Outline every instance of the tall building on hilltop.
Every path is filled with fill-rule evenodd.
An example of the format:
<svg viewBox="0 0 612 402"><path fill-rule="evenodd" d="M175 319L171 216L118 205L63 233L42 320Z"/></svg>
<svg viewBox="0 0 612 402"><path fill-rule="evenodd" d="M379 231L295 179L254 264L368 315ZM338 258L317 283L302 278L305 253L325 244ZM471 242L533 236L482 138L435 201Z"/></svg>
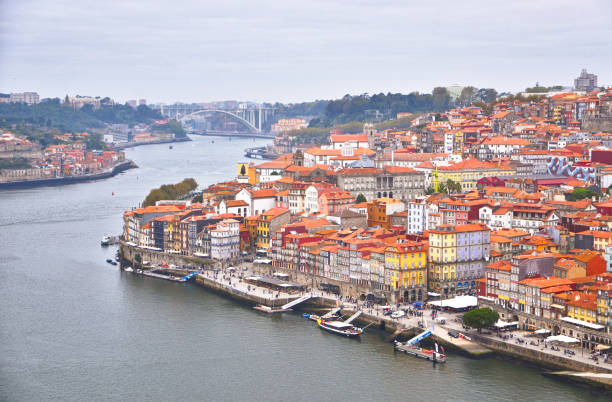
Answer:
<svg viewBox="0 0 612 402"><path fill-rule="evenodd" d="M598 79L597 75L588 73L586 69L582 69L581 74L574 80L574 84L575 90L582 91L588 91L586 92L592 91L597 88L597 79Z"/></svg>
<svg viewBox="0 0 612 402"><path fill-rule="evenodd" d="M9 99L9 103L25 103L29 105L36 104L40 103L40 98L38 93L34 92L23 92L21 93L11 93Z"/></svg>

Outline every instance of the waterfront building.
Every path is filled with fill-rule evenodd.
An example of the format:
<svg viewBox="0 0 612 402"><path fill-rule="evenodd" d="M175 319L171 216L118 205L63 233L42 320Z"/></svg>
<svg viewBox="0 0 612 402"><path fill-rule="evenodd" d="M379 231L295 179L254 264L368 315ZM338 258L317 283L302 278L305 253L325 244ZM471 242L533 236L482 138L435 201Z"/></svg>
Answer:
<svg viewBox="0 0 612 402"><path fill-rule="evenodd" d="M568 317L585 322L595 324L597 321L597 296L598 295L584 292L575 292L570 295L570 299L566 301Z"/></svg>
<svg viewBox="0 0 612 402"><path fill-rule="evenodd" d="M226 261L238 258L240 250L239 221L232 219L226 219L217 223L216 228L210 231L210 254L211 258L222 261Z"/></svg>
<svg viewBox="0 0 612 402"><path fill-rule="evenodd" d="M149 224L153 220L159 217L181 211L185 207L182 205L158 205L142 208L138 208L124 212L124 225L123 238L127 241L135 244L139 244L139 240L142 236L141 230L142 226Z"/></svg>
<svg viewBox="0 0 612 402"><path fill-rule="evenodd" d="M478 279L483 277L485 263L490 259L490 230L485 224L467 224L465 225L441 225L429 232L429 287L432 291L443 294L445 296L470 293L475 293Z"/></svg>
<svg viewBox="0 0 612 402"><path fill-rule="evenodd" d="M395 292L397 300L401 300L405 302L424 301L427 291L427 253L425 243L421 242L416 242L408 241L393 244L386 247L385 252L385 269L390 279L391 290Z"/></svg>
<svg viewBox="0 0 612 402"><path fill-rule="evenodd" d="M513 257L511 261L510 290L510 297L509 304L511 308L521 311L525 311L524 308L525 304L520 292L519 283L525 279L536 277L549 277L553 275L554 271L554 264L555 260L553 254L538 254L534 253L530 255L518 255Z"/></svg>

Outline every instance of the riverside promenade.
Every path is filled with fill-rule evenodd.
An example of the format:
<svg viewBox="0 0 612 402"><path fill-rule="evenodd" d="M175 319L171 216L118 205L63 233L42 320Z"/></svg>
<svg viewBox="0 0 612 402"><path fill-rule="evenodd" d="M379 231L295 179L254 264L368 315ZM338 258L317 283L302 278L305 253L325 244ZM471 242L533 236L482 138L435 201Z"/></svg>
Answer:
<svg viewBox="0 0 612 402"><path fill-rule="evenodd" d="M249 284L240 279L240 274L244 277L253 274L249 271L223 272L208 271L197 275L216 283L226 290L257 298L261 304L276 308L309 293L313 298L300 307L307 311L309 307L320 309L325 307L342 307L342 313L347 316L359 310L362 314L357 321L364 324L374 323L379 327L394 332L394 336L404 332L414 333L423 330L419 325L425 316L425 325L432 331L434 341L473 357L482 357L498 352L549 367L604 374L592 377L600 384L610 381L608 374L612 374L612 361L605 364L601 358L598 362L591 359L588 353L581 354L580 348L572 356L563 354L564 347L559 352L545 347L543 341L534 346L528 342L537 338L528 337L529 333L514 330L512 338L504 340L496 335L478 334L476 330L465 331L461 323L460 314L440 312L438 316L447 318L445 325L431 321L432 310L427 308L397 319L385 316L383 306L376 305L367 307L363 302L353 302L317 289L294 293L278 292ZM469 339L451 337L447 332L451 330L466 335ZM524 343L518 343L516 339L523 339ZM400 306L401 310L409 306Z"/></svg>
<svg viewBox="0 0 612 402"><path fill-rule="evenodd" d="M612 373L612 364L590 360L588 355L580 355L580 348L574 356L563 355L563 348L559 351L529 344L530 338L520 331L515 331L512 339L503 339L494 334L490 335L464 330L461 323L461 315L447 312L439 312L438 316L446 318L446 324L434 323L431 319L431 309L418 310L426 318L426 325L433 333L432 339L445 347L472 357L483 357L496 353L528 361L543 367L566 371L558 372L544 371L550 375L609 389ZM356 321L361 325L372 324L383 330L393 333L393 338L401 334L411 335L423 330L419 325L423 320L422 316L414 314L395 319L384 315L384 307L379 305L367 306L362 302L355 301L316 289L294 292L277 291L247 283L244 279L253 275L269 274L271 270L267 267L257 267L250 263L242 263L247 269L237 268L233 271L215 269L201 270L194 279L201 286L230 298L253 305L261 305L276 309L307 294L312 297L295 308L307 311L313 311L341 306L343 315L348 316L359 310L363 313ZM447 334L449 330L464 334L472 339L454 338ZM516 342L517 337L527 340L521 344ZM405 309L411 306L403 305L399 309Z"/></svg>

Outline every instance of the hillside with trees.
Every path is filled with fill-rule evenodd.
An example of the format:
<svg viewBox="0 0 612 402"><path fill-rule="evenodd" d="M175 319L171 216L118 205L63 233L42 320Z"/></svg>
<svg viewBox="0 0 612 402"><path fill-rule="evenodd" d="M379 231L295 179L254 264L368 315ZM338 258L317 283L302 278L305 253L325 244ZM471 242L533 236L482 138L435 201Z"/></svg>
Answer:
<svg viewBox="0 0 612 402"><path fill-rule="evenodd" d="M100 149L104 148L101 135L107 124L125 124L132 126L139 124L151 124L154 120L162 119L161 114L145 105L141 105L136 108L127 105L111 104L102 100L100 108L94 109L92 105L86 105L78 109L67 103L61 103L59 98L45 100L39 104L28 105L24 103L0 103L0 129L10 130L18 135L22 135L33 141L39 142L43 147L58 143L54 136L66 133L89 132L91 144L87 144L89 149ZM165 125L153 127L154 131L174 133L178 138L186 135L180 123L172 120Z"/></svg>
<svg viewBox="0 0 612 402"><path fill-rule="evenodd" d="M92 105L86 105L79 109L73 107L69 104L62 103L56 98L32 105L21 103L0 103L0 128L9 128L14 125L37 125L41 127L56 128L64 132L80 132L89 130L93 128L103 128L105 123L112 124L121 123L131 125L142 123L150 123L155 119L163 118L158 111L151 109L145 105L141 105L136 108L126 105L104 105L95 110Z"/></svg>
<svg viewBox="0 0 612 402"><path fill-rule="evenodd" d="M322 116L325 112L325 108L329 102L328 100L316 100L312 102L292 103L288 104L276 103L271 106L277 109L277 118L313 118Z"/></svg>
<svg viewBox="0 0 612 402"><path fill-rule="evenodd" d="M156 201L167 200L176 200L185 196L198 187L197 182L192 178L187 178L180 182L175 184L167 184L163 185L159 188L152 190L145 199L143 203L143 207L155 205Z"/></svg>

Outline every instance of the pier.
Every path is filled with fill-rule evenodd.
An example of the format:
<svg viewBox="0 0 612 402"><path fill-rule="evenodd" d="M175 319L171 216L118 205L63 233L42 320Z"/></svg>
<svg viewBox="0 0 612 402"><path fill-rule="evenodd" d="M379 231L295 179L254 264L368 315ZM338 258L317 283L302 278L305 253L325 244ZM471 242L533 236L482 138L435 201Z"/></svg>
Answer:
<svg viewBox="0 0 612 402"><path fill-rule="evenodd" d="M263 159L274 160L279 156L267 147L255 147L253 148L249 148L245 149L245 157L253 159Z"/></svg>

